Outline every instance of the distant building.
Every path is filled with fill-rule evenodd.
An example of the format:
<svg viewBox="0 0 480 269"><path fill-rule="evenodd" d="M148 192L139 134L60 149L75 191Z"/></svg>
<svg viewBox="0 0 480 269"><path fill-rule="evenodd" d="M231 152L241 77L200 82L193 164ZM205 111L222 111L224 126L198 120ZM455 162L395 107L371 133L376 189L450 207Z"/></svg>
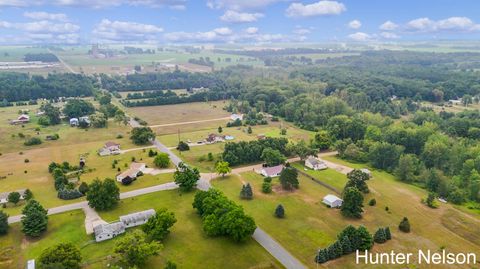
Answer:
<svg viewBox="0 0 480 269"><path fill-rule="evenodd" d="M325 162L322 161L312 156L309 156L305 161L305 166L311 169L316 170L324 170L328 168L328 167Z"/></svg>
<svg viewBox="0 0 480 269"><path fill-rule="evenodd" d="M70 126L79 126L79 119L77 118L72 118L69 120Z"/></svg>
<svg viewBox="0 0 480 269"><path fill-rule="evenodd" d="M205 140L207 144L212 144L220 142L224 142L225 138L226 137L219 135L215 134L211 133L213 134L209 134L207 138Z"/></svg>
<svg viewBox="0 0 480 269"><path fill-rule="evenodd" d="M101 148L98 153L101 156L115 155L120 154L120 144L114 142L108 141L110 142L105 143L104 147Z"/></svg>
<svg viewBox="0 0 480 269"><path fill-rule="evenodd" d="M260 135L257 135L257 139L260 140L265 140L267 138L266 135L262 134L258 134Z"/></svg>
<svg viewBox="0 0 480 269"><path fill-rule="evenodd" d="M329 194L325 196L322 201L323 203L331 207L332 208L337 208L342 206L343 200L336 196L331 194Z"/></svg>
<svg viewBox="0 0 480 269"><path fill-rule="evenodd" d="M239 120L243 120L243 114L231 114L230 118L233 122L234 121L238 119Z"/></svg>
<svg viewBox="0 0 480 269"><path fill-rule="evenodd" d="M260 173L265 177L276 177L280 176L280 174L283 170L284 166L282 165L279 165L271 167L266 167L262 168Z"/></svg>
<svg viewBox="0 0 480 269"><path fill-rule="evenodd" d="M107 240L115 237L125 232L125 225L121 222L116 222L112 223L106 224L101 224L96 226L93 228L96 242L99 242Z"/></svg>
<svg viewBox="0 0 480 269"><path fill-rule="evenodd" d="M0 193L0 204L4 204L8 203L8 195L11 193L9 192L2 192L4 193ZM20 199L23 200L24 198L25 193L26 189L20 189L22 190L17 190L14 192L18 192L20 195Z"/></svg>
<svg viewBox="0 0 480 269"><path fill-rule="evenodd" d="M24 114L20 115L16 120L12 120L9 122L13 125L28 123L30 120L30 116L26 114Z"/></svg>
<svg viewBox="0 0 480 269"><path fill-rule="evenodd" d="M151 209L143 211L134 213L122 216L120 216L120 222L122 222L126 228L134 227L137 226L141 225L145 223L149 220L149 218L155 215L156 214L155 210Z"/></svg>
<svg viewBox="0 0 480 269"><path fill-rule="evenodd" d="M122 182L124 179L129 178L133 180L137 178L141 173L143 173L146 168L146 165L143 163L135 163L135 162L131 164L129 169L123 172L116 176L116 178L118 182Z"/></svg>
<svg viewBox="0 0 480 269"><path fill-rule="evenodd" d="M461 98L457 100L454 99L450 99L448 102L454 105L460 105L462 104L462 100Z"/></svg>

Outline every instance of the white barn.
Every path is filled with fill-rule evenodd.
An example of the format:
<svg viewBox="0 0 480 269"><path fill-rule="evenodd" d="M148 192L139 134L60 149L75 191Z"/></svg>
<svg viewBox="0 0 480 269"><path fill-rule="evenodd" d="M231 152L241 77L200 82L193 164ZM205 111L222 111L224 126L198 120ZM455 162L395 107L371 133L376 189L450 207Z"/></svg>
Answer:
<svg viewBox="0 0 480 269"><path fill-rule="evenodd" d="M95 237L96 242L99 242L111 239L121 234L125 233L125 225L121 222L113 222L115 223L105 224L101 224L94 227L94 231Z"/></svg>
<svg viewBox="0 0 480 269"><path fill-rule="evenodd" d="M309 156L305 161L305 166L311 169L316 170L324 170L328 168L325 162L316 158L312 156Z"/></svg>
<svg viewBox="0 0 480 269"><path fill-rule="evenodd" d="M325 196L322 201L323 203L331 207L332 208L337 208L342 206L343 200L336 196L331 194L329 194Z"/></svg>
<svg viewBox="0 0 480 269"><path fill-rule="evenodd" d="M156 214L155 210L151 209L143 211L134 213L122 216L120 216L120 222L127 228L138 226L146 223L150 218Z"/></svg>

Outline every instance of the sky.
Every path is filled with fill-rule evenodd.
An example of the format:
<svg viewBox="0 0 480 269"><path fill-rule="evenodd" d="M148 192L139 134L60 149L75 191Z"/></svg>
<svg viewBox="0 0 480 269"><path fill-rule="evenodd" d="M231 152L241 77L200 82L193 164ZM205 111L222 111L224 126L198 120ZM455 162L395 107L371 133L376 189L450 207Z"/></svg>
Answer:
<svg viewBox="0 0 480 269"><path fill-rule="evenodd" d="M379 42L427 40L480 40L480 1L476 0L340 0L336 1L324 0L0 0L0 44L79 44L102 43L170 43L174 44L189 43L246 43L250 44L277 43L284 43L348 41L353 42Z"/></svg>

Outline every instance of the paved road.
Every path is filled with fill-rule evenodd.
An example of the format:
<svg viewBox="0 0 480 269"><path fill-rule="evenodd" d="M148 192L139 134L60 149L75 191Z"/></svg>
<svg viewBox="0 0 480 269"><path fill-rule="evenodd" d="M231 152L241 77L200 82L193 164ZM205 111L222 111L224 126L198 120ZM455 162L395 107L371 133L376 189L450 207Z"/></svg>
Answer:
<svg viewBox="0 0 480 269"><path fill-rule="evenodd" d="M58 54L53 53L49 48L48 51L56 56L59 60L68 70L70 72L74 74L77 74L77 72L69 65L60 57L59 58Z"/></svg>
<svg viewBox="0 0 480 269"><path fill-rule="evenodd" d="M192 124L199 123L216 121L225 120L230 120L230 117L223 117L221 118L209 119L203 120L193 121L183 122L171 123L156 125L152 125L148 127L154 128L161 127L173 126L180 125Z"/></svg>
<svg viewBox="0 0 480 269"><path fill-rule="evenodd" d="M264 248L273 256L283 265L288 269L297 269L308 268L292 255L277 242L264 231L260 228L258 226L252 237Z"/></svg>

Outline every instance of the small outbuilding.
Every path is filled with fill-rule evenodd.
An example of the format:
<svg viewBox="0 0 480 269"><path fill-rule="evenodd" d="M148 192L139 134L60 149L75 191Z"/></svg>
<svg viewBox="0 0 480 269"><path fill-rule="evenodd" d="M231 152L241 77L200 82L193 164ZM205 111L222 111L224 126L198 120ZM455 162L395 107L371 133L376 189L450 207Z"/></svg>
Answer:
<svg viewBox="0 0 480 269"><path fill-rule="evenodd" d="M72 118L69 120L70 126L74 127L79 126L79 119L77 118Z"/></svg>
<svg viewBox="0 0 480 269"><path fill-rule="evenodd" d="M329 194L325 196L322 201L323 203L331 207L332 208L337 208L342 206L343 200L336 196L331 194Z"/></svg>
<svg viewBox="0 0 480 269"><path fill-rule="evenodd" d="M236 121L237 119L239 120L243 120L243 114L237 114L233 113L235 114L231 114L230 118L232 121Z"/></svg>
<svg viewBox="0 0 480 269"><path fill-rule="evenodd" d="M260 173L265 177L276 177L280 176L281 172L283 171L284 167L283 165L276 165L278 166L268 167L264 167L262 168Z"/></svg>
<svg viewBox="0 0 480 269"><path fill-rule="evenodd" d="M325 162L316 158L312 156L309 156L305 161L305 166L311 169L316 170L324 170L328 168L328 167Z"/></svg>

